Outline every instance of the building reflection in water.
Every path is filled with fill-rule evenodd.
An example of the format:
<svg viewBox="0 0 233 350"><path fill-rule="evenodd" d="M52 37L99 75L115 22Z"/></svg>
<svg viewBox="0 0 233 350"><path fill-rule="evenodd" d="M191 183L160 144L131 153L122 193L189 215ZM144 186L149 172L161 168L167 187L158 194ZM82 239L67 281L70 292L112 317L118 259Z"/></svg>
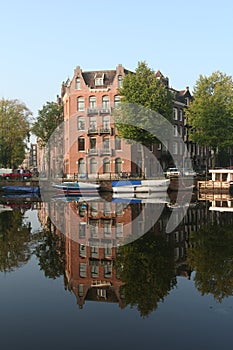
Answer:
<svg viewBox="0 0 233 350"><path fill-rule="evenodd" d="M232 224L233 216L229 215L223 216L221 212L209 210L210 204L207 198L193 198L185 217L183 218L184 205L175 202L175 195L173 194L168 203L145 203L138 201L125 203L123 200L109 201L99 199L82 202L78 202L73 199L43 203L41 209L38 213L41 223L45 223L48 215L58 224L58 228L53 224L59 232L63 232L63 238L65 246L65 277L68 289L73 292L77 300L77 303L81 309L87 300L117 303L122 309L127 305L133 305L145 302L139 295L130 300L129 293L133 294L130 284L135 290L141 282L140 288L135 292L147 295L147 279L153 285L149 292L158 294L152 296L155 301L153 305L147 306L149 310L140 306L141 314L146 315L157 307L157 303L163 300L176 283L176 277L180 276L190 279L193 267L188 263L187 256L194 244L190 236L200 231L207 223L211 226L217 223ZM130 244L125 245L120 243L125 242L135 229L143 232L145 220L149 220L151 215L155 215L156 211L162 213L157 221L147 233ZM164 231L172 211L173 212L177 226L173 232L168 234ZM134 227L134 218L141 214L145 205L149 206L149 215L137 223L137 227ZM146 270L141 267L147 262ZM146 273L152 268L151 275Z"/></svg>

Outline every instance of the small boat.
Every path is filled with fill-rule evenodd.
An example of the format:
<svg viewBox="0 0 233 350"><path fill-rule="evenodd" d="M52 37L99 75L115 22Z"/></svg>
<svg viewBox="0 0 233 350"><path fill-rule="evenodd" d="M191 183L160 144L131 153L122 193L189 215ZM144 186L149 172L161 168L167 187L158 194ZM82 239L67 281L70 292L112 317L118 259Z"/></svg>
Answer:
<svg viewBox="0 0 233 350"><path fill-rule="evenodd" d="M74 194L72 195L79 194L83 194L97 192L101 186L98 184L83 182L64 182L59 184L54 184L51 186L59 192L61 192L64 194L70 194L68 195Z"/></svg>
<svg viewBox="0 0 233 350"><path fill-rule="evenodd" d="M4 194L5 192L10 193L38 193L40 192L40 188L37 186L4 186L2 187Z"/></svg>
<svg viewBox="0 0 233 350"><path fill-rule="evenodd" d="M170 181L169 179L157 179L153 180L128 180L112 181L112 189L114 193L143 193L160 192L167 191Z"/></svg>

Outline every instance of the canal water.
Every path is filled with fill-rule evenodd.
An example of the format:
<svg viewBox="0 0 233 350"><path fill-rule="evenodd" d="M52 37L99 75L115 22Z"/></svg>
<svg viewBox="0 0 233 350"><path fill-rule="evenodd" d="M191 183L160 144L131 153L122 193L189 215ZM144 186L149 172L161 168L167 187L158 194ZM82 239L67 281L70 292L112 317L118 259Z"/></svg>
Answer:
<svg viewBox="0 0 233 350"><path fill-rule="evenodd" d="M232 199L226 195L211 196L193 197L191 203L177 203L175 198L152 199L108 198L57 198L53 201L47 202L30 198L1 198L0 215L0 318L1 349L16 349L131 349L232 349L233 339L233 222ZM175 227L168 233L167 225L172 214Z"/></svg>

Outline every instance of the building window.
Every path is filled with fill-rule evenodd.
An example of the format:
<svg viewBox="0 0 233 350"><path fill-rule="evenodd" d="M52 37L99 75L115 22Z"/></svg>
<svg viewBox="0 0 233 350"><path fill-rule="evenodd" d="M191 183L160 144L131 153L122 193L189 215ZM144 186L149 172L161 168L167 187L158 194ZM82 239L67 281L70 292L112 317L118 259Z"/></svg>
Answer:
<svg viewBox="0 0 233 350"><path fill-rule="evenodd" d="M122 84L123 80L121 75L119 75L118 78L118 88L121 88L122 86Z"/></svg>
<svg viewBox="0 0 233 350"><path fill-rule="evenodd" d="M105 109L109 109L110 105L110 103L109 96L103 96L102 101L102 108Z"/></svg>
<svg viewBox="0 0 233 350"><path fill-rule="evenodd" d="M105 262L104 267L104 277L107 278L111 278L112 274L112 266L110 262Z"/></svg>
<svg viewBox="0 0 233 350"><path fill-rule="evenodd" d="M110 149L110 138L108 137L104 137L103 140L103 148L106 149Z"/></svg>
<svg viewBox="0 0 233 350"><path fill-rule="evenodd" d="M95 96L91 96L89 99L89 105L90 109L95 109L96 107L96 97Z"/></svg>
<svg viewBox="0 0 233 350"><path fill-rule="evenodd" d="M83 117L78 117L78 130L83 131L85 130L85 118Z"/></svg>
<svg viewBox="0 0 233 350"><path fill-rule="evenodd" d="M181 108L179 112L180 117L180 121L183 121L183 110Z"/></svg>
<svg viewBox="0 0 233 350"><path fill-rule="evenodd" d="M178 109L177 108L173 108L173 118L174 120L178 120Z"/></svg>
<svg viewBox="0 0 233 350"><path fill-rule="evenodd" d="M115 163L115 173L121 173L122 169L122 162L121 158L116 158Z"/></svg>
<svg viewBox="0 0 233 350"><path fill-rule="evenodd" d="M90 129L92 130L96 130L97 128L97 122L95 117L90 117L89 126L90 124Z"/></svg>
<svg viewBox="0 0 233 350"><path fill-rule="evenodd" d="M104 202L104 216L110 216L112 212L111 207L111 203L109 202Z"/></svg>
<svg viewBox="0 0 233 350"><path fill-rule="evenodd" d="M99 271L98 262L94 262L96 261L92 262L91 269L91 277L98 277L99 273Z"/></svg>
<svg viewBox="0 0 233 350"><path fill-rule="evenodd" d="M95 80L95 85L98 86L103 86L104 84L104 75L103 73L101 77L99 76L97 77L96 75Z"/></svg>
<svg viewBox="0 0 233 350"><path fill-rule="evenodd" d="M108 158L104 158L103 161L103 173L110 173L110 160Z"/></svg>
<svg viewBox="0 0 233 350"><path fill-rule="evenodd" d="M178 126L176 125L174 125L174 130L173 128L174 132L173 135L176 136L178 136Z"/></svg>
<svg viewBox="0 0 233 350"><path fill-rule="evenodd" d="M79 222L79 237L80 239L85 238L86 234L86 223L82 222Z"/></svg>
<svg viewBox="0 0 233 350"><path fill-rule="evenodd" d="M85 138L83 137L79 137L78 140L78 151L85 151Z"/></svg>
<svg viewBox="0 0 233 350"><path fill-rule="evenodd" d="M78 287L78 294L81 298L83 296L84 292L83 284L79 284Z"/></svg>
<svg viewBox="0 0 233 350"><path fill-rule="evenodd" d="M120 96L114 96L114 107L117 107L119 105L120 101Z"/></svg>
<svg viewBox="0 0 233 350"><path fill-rule="evenodd" d="M121 139L120 138L116 136L115 139L115 150L121 150Z"/></svg>
<svg viewBox="0 0 233 350"><path fill-rule="evenodd" d="M79 251L79 256L82 257L86 257L86 245L82 244L80 244Z"/></svg>
<svg viewBox="0 0 233 350"><path fill-rule="evenodd" d="M85 164L85 160L82 158L81 157L78 161L78 174L85 174L86 172L85 167L86 169Z"/></svg>
<svg viewBox="0 0 233 350"><path fill-rule="evenodd" d="M97 172L97 160L95 158L91 158L90 161L90 174L96 174Z"/></svg>
<svg viewBox="0 0 233 350"><path fill-rule="evenodd" d="M106 130L110 129L110 117L108 116L104 116L103 119L103 129Z"/></svg>
<svg viewBox="0 0 233 350"><path fill-rule="evenodd" d="M90 149L96 149L96 138L90 138Z"/></svg>
<svg viewBox="0 0 233 350"><path fill-rule="evenodd" d="M76 78L76 83L75 88L78 90L80 90L81 86L80 88L80 78Z"/></svg>
<svg viewBox="0 0 233 350"><path fill-rule="evenodd" d="M90 223L90 232L91 238L98 238L98 228L97 223Z"/></svg>
<svg viewBox="0 0 233 350"><path fill-rule="evenodd" d="M79 274L80 272L80 277L86 277L86 264L84 263L80 263L80 270Z"/></svg>
<svg viewBox="0 0 233 350"><path fill-rule="evenodd" d="M124 215L123 214L123 204L121 203L116 203L115 212L117 217Z"/></svg>
<svg viewBox="0 0 233 350"><path fill-rule="evenodd" d="M91 246L91 257L94 258L98 258L99 256L99 250L98 246Z"/></svg>
<svg viewBox="0 0 233 350"><path fill-rule="evenodd" d="M80 111L84 111L85 110L84 97L78 97L77 100L77 110Z"/></svg>
<svg viewBox="0 0 233 350"><path fill-rule="evenodd" d="M116 238L124 237L123 236L123 223L116 223Z"/></svg>
<svg viewBox="0 0 233 350"><path fill-rule="evenodd" d="M106 237L110 237L111 235L112 230L111 229L111 220L106 220L104 223L104 227L103 229L105 238Z"/></svg>
<svg viewBox="0 0 233 350"><path fill-rule="evenodd" d="M98 208L98 203L92 202L91 204L91 208L90 213L91 211L91 216L95 217L96 216L97 216L99 211ZM93 227L93 224L92 225Z"/></svg>
<svg viewBox="0 0 233 350"><path fill-rule="evenodd" d="M104 248L104 257L111 257L112 255L112 245L110 244L106 244Z"/></svg>

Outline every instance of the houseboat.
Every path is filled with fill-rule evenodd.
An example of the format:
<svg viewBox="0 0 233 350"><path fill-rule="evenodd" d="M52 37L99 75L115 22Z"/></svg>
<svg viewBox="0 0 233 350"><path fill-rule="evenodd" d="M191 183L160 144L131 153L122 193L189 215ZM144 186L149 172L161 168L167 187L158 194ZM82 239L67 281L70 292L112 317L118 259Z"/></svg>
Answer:
<svg viewBox="0 0 233 350"><path fill-rule="evenodd" d="M229 192L230 190L233 186L233 169L229 169L225 168L223 169L210 169L209 172L211 174L211 178L210 180L202 181L198 181L198 190L200 191L204 191L225 192Z"/></svg>

